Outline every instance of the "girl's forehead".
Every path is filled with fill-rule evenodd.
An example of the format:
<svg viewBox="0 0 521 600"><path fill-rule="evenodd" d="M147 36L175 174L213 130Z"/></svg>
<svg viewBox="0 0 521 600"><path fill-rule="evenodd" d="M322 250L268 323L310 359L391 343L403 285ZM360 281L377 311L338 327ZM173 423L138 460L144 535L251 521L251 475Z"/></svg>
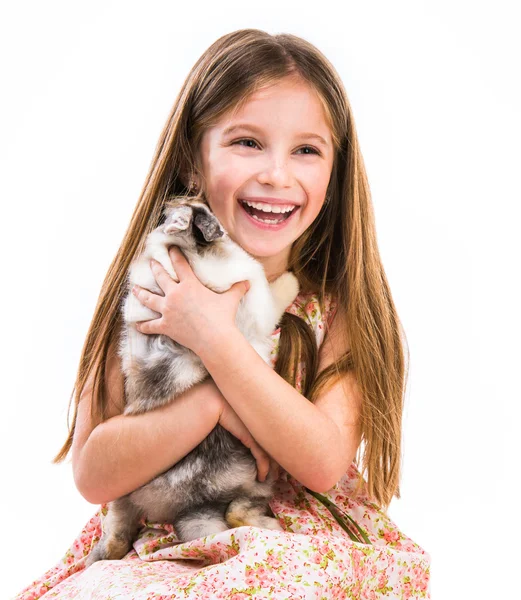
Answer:
<svg viewBox="0 0 521 600"><path fill-rule="evenodd" d="M249 129L253 132L259 133L285 129L306 132L313 132L327 140L326 143L331 143L332 138L328 119L322 103L316 91L309 85L304 82L299 82L283 80L255 91L243 102L227 111L211 128L215 134L222 136Z"/></svg>
<svg viewBox="0 0 521 600"><path fill-rule="evenodd" d="M228 119L239 118L246 114L250 115L259 110L263 106L269 107L270 111L279 107L282 109L321 108L321 103L318 94L310 84L299 79L290 78L286 78L264 86L251 93L245 100L229 110L227 114Z"/></svg>

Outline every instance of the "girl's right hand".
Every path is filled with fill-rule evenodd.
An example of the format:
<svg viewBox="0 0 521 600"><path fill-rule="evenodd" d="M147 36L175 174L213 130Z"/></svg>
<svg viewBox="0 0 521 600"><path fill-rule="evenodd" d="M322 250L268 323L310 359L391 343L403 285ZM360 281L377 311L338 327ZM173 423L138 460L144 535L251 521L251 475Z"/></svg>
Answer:
<svg viewBox="0 0 521 600"><path fill-rule="evenodd" d="M219 424L242 442L245 446L249 448L257 463L258 479L261 482L265 480L269 472L271 462L270 457L256 442L247 428L234 410L222 395L221 413L219 419ZM272 466L278 469L278 465L274 462Z"/></svg>

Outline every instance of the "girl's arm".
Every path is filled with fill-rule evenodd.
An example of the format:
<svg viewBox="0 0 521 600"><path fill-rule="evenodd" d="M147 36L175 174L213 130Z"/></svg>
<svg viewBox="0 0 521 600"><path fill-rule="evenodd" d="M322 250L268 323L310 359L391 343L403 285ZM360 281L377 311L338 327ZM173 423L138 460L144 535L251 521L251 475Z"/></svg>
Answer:
<svg viewBox="0 0 521 600"><path fill-rule="evenodd" d="M344 474L353 460L361 440L360 419L361 396L353 374L346 375L319 395L315 402L311 403L264 362L238 329L234 328L227 335L227 344L222 344L217 336L213 342L207 338L198 353L223 395L261 447L292 476L310 489L319 493L329 490ZM323 369L347 350L347 342L341 333L346 330L341 315L336 313L329 332L320 349L319 371Z"/></svg>
<svg viewBox="0 0 521 600"><path fill-rule="evenodd" d="M72 461L74 477L77 488L85 499L93 503L102 503L111 501L136 489L172 466L206 438L219 421L222 408L220 395L211 379L199 383L164 407L138 415L123 415L124 403L124 384L120 359L111 346L107 361L105 385L109 400L109 418L92 429L90 421L92 394L91 383L87 383L80 399L72 448Z"/></svg>
<svg viewBox="0 0 521 600"><path fill-rule="evenodd" d="M143 305L159 313L162 317L135 324L139 331L148 334L162 334L192 349L201 359L224 397L256 441L282 468L308 488L317 492L327 491L339 480L355 457L360 440L360 414L361 396L351 373L334 383L311 403L274 371L258 354L237 327L235 320L238 305L246 290L245 282L237 282L226 292L216 293L203 285L193 272L187 260L178 248L171 247L169 253L180 282L175 282L161 264L151 261L151 267L156 281L163 291L163 296L136 286L132 291ZM348 340L340 333L348 328L337 310L330 329L320 348L319 370L347 351Z"/></svg>

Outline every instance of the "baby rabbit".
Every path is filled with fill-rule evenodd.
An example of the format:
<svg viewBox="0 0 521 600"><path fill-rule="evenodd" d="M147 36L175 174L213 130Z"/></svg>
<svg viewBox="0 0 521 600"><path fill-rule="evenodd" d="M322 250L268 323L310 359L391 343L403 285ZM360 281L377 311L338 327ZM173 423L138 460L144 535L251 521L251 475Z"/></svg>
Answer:
<svg viewBox="0 0 521 600"><path fill-rule="evenodd" d="M102 538L86 560L86 567L100 559L120 559L129 551L139 529L140 518L145 514L150 522L172 522L178 539L182 542L243 525L249 525L281 530L278 520L269 516L269 501L273 492L274 475L270 473L264 482L257 481L256 462L249 449L230 433L218 424L205 440L167 471L129 494L109 503ZM250 289L241 300L236 315L236 325L261 357L270 365L271 335L287 308L299 293L298 280L289 270L269 285L262 265L232 240L207 205L198 200L182 198L167 203L164 213L165 221L148 235L144 252L131 265L128 278L129 288L136 284L162 295L149 266L150 257L158 260L174 279L178 281L168 253L172 244L181 248L194 273L205 286L216 292L226 292L236 281L249 280ZM203 363L193 351L160 334L144 334L136 330L133 323L161 316L140 303L132 293L128 293L122 305L123 325L119 348L125 380L126 404L124 414L137 414L162 406L209 375Z"/></svg>

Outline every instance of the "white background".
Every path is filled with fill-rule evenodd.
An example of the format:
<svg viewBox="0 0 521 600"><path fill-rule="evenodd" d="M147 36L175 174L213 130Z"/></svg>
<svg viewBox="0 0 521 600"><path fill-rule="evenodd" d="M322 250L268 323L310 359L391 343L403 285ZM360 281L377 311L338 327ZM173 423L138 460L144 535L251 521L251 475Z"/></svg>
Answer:
<svg viewBox="0 0 521 600"><path fill-rule="evenodd" d="M50 461L66 437L66 411L83 343L104 275L121 241L145 179L158 137L184 78L203 51L221 35L245 27L298 34L315 44L333 63L344 81L353 110L373 195L381 255L410 345L411 367L404 421L404 452L401 500L394 500L389 513L402 530L431 554L433 598L514 598L520 524L514 486L519 474L519 450L514 438L519 429L520 300L519 277L519 171L521 138L518 22L511 2L418 1L372 2L273 2L251 3L105 2L5 2L0 15L1 96L0 102L2 330L1 467L1 598L8 598L56 563L96 509L75 490L70 465L53 466Z"/></svg>

